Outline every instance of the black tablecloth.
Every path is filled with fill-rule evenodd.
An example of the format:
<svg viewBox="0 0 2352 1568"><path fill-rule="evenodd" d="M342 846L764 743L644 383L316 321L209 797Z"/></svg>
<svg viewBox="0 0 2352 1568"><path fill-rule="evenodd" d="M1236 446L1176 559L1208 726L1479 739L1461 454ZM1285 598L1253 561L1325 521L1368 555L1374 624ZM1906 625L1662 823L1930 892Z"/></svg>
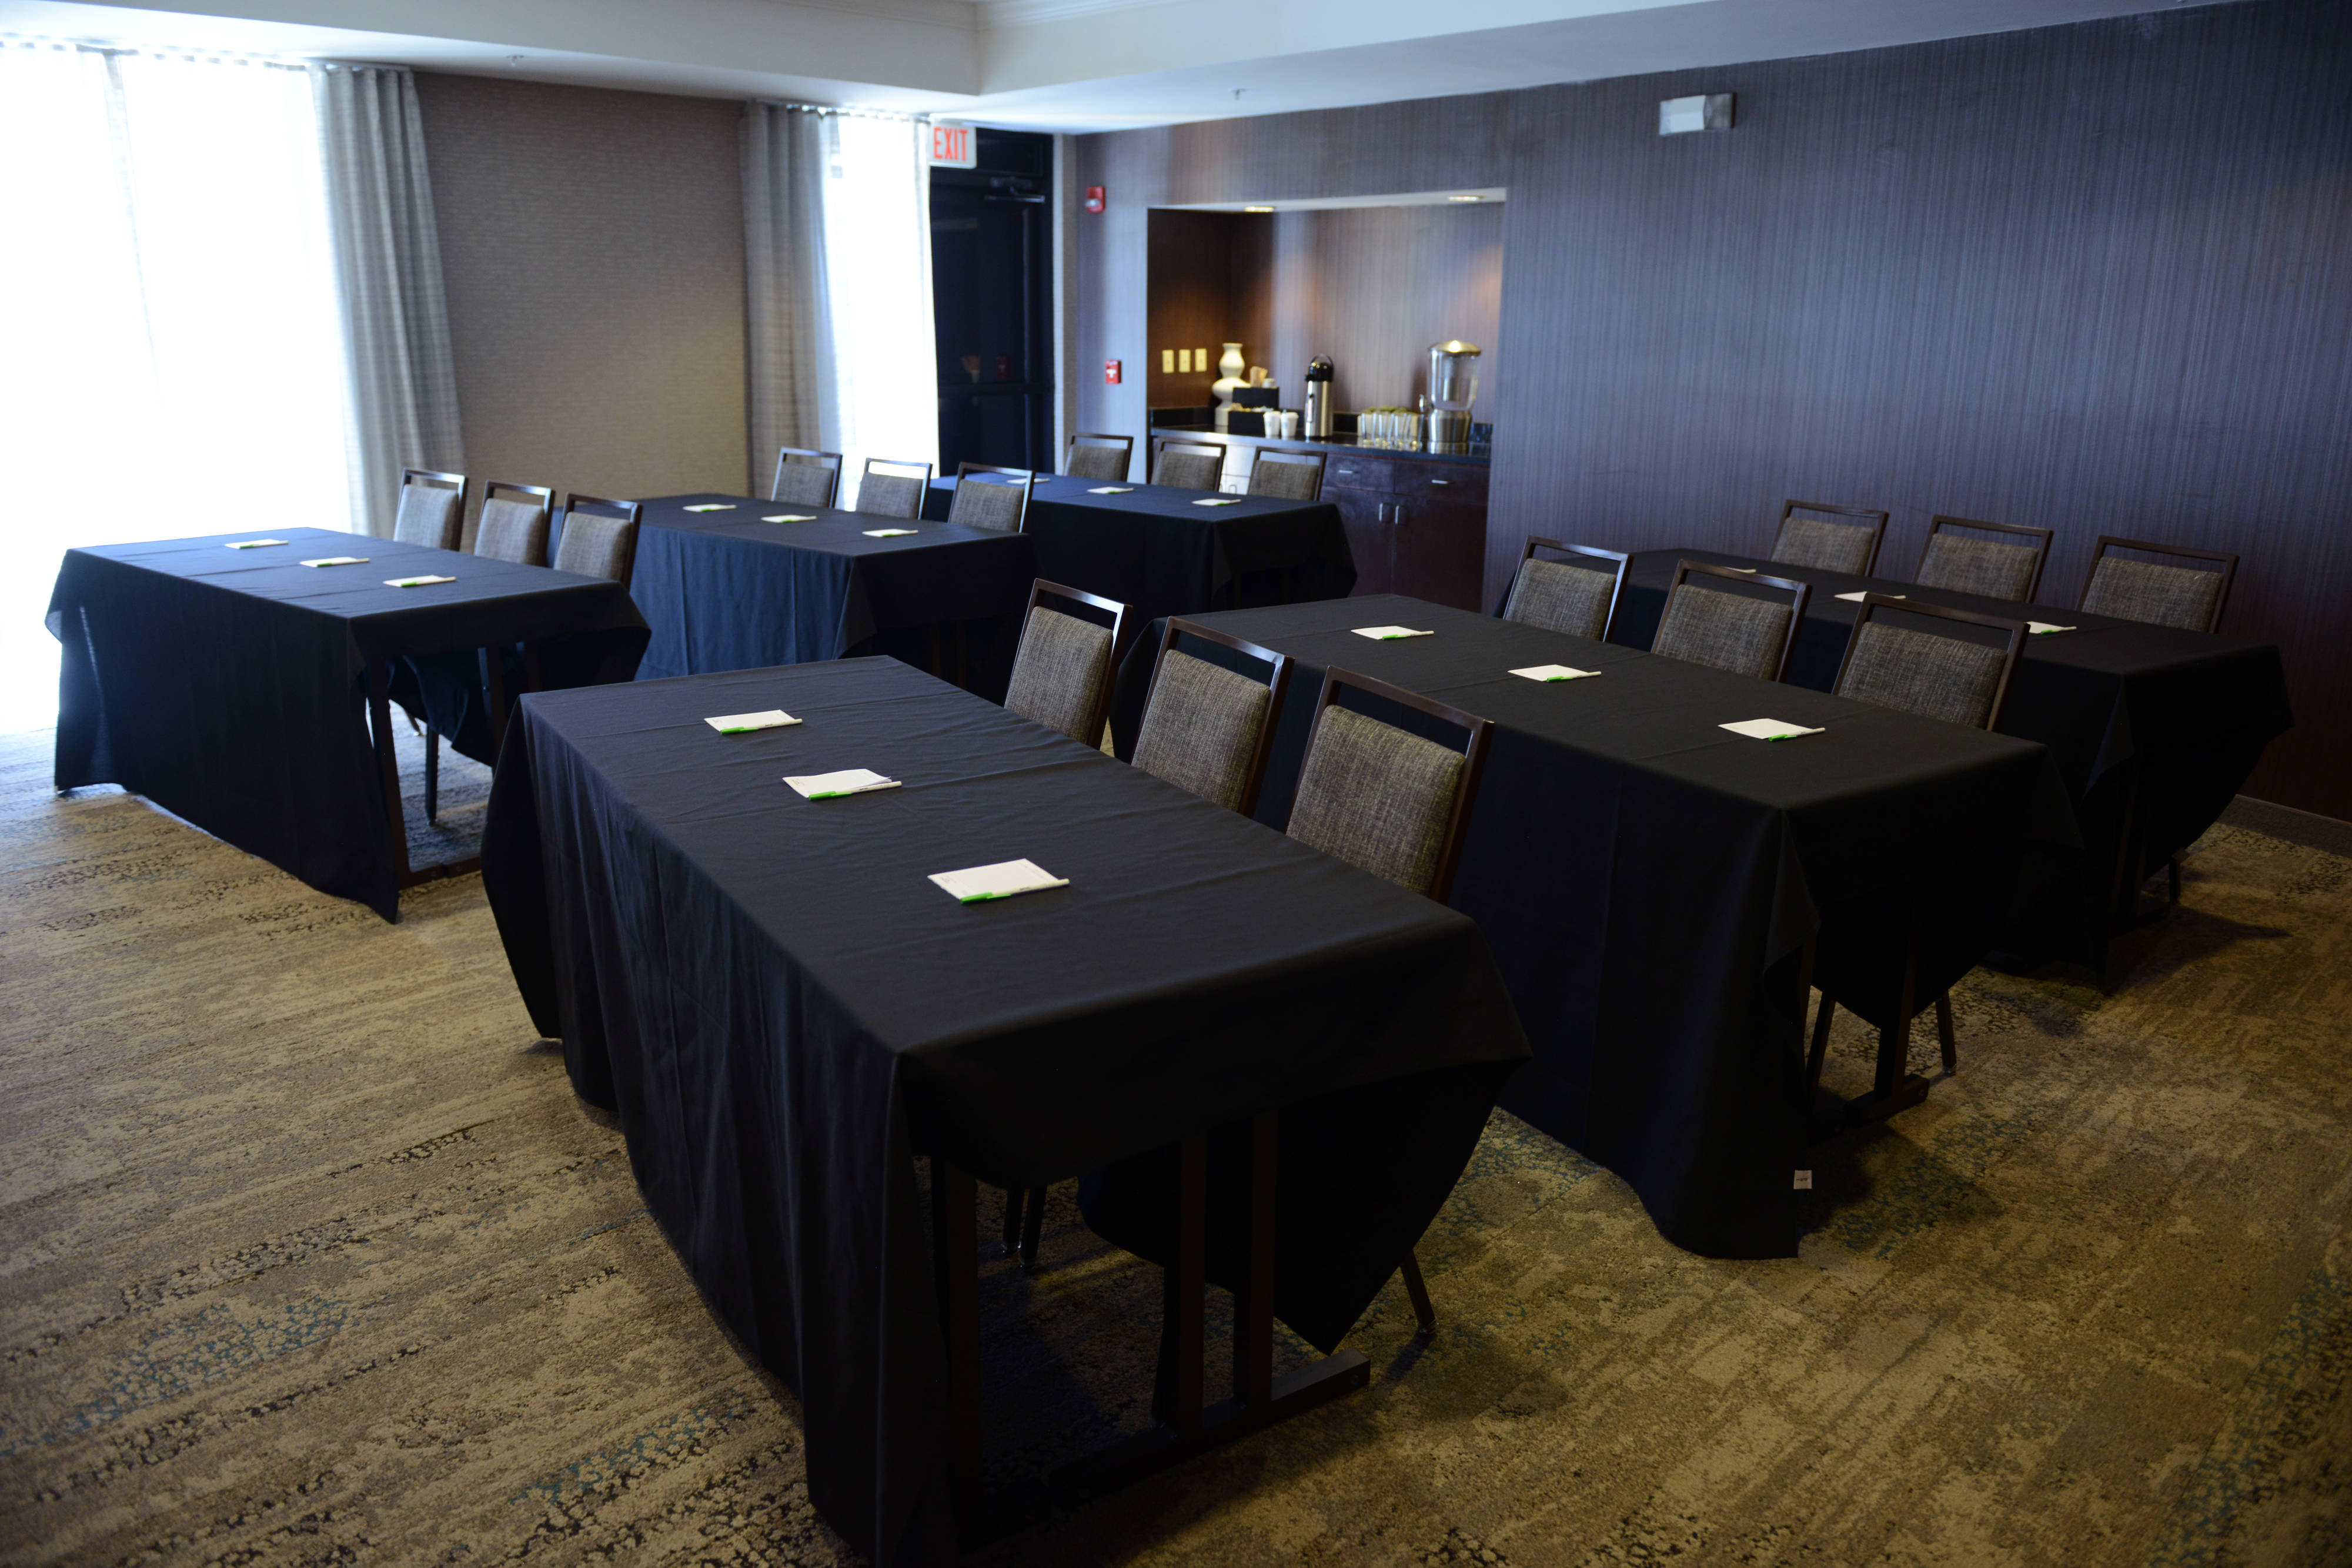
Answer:
<svg viewBox="0 0 2352 1568"><path fill-rule="evenodd" d="M1801 1096L1801 948L1819 931L1903 931L1914 892L1933 887L1925 910L1920 995L1932 997L1973 964L2022 842L2069 836L2065 807L2043 747L1392 596L1202 616L1202 621L1297 659L1258 810L1263 822L1286 821L1321 674L1334 664L1427 695L1492 720L1496 727L1452 901L1480 922L1501 966L1537 1057L1505 1087L1505 1106L1627 1178L1669 1240L1713 1256L1789 1256L1798 1239L1792 1188L1811 1111ZM1866 1016L1890 1017L1901 964L1891 942L1851 943L1845 969L1821 978ZM1158 640L1141 640L1122 668L1112 728L1121 756L1130 756ZM1720 723L1763 717L1824 727L1825 733L1772 744L1722 731ZM1545 685L1506 672L1549 663L1602 671L1598 678ZM1389 624L1434 631L1428 638L1374 643L1349 629ZM1365 710L1443 737L1417 716L1368 703ZM1187 651L1243 669L1224 650L1196 643Z"/></svg>
<svg viewBox="0 0 2352 1568"><path fill-rule="evenodd" d="M1024 537L930 522L910 522L709 493L646 500L632 591L653 632L639 676L649 679L822 661L886 651L927 661L929 628L950 622L963 626L967 647L982 664L980 686L1009 671L1010 645L1033 580L1040 575L1032 542ZM910 536L877 539L866 530L913 527ZM814 516L813 522L775 524L759 518L787 514ZM734 510L694 513L686 507L731 503Z"/></svg>
<svg viewBox="0 0 2352 1568"><path fill-rule="evenodd" d="M2251 774L2264 747L2293 722L2277 647L2105 617L1699 550L1661 550L1634 556L1612 638L1623 645L1646 648L1653 639L1676 563L1682 559L1758 569L1814 585L1785 678L1790 684L1827 692L1833 685L1860 606L1834 595L1863 591L1906 595L1939 605L2077 628L2028 638L1999 729L2051 747L2080 830L2077 848L2034 854L1994 941L2009 961L2063 959L2099 966L2113 922L2125 834L2135 809L2146 837L2133 885L2210 827Z"/></svg>
<svg viewBox="0 0 2352 1568"><path fill-rule="evenodd" d="M865 659L525 698L496 773L484 877L517 979L539 1029L561 1036L577 1091L618 1110L646 1200L719 1313L803 1399L812 1500L857 1547L888 1560L926 1482L942 1406L944 1361L912 1155L937 1150L992 1184L1023 1185L1118 1162L1270 1107L1283 1107L1277 1314L1318 1343L1344 1333L1433 1215L1473 1151L1499 1080L1527 1051L1490 955L1472 923L888 659ZM1001 902L959 905L928 873L1029 857L1071 885ZM798 799L781 776L855 767L901 779L903 788L817 803ZM782 706L803 725L722 737L702 717ZM1111 1239L1152 1249L1149 1214L1089 1212Z"/></svg>
<svg viewBox="0 0 2352 1568"><path fill-rule="evenodd" d="M46 619L63 644L55 774L58 789L116 782L318 888L396 916L398 886L381 779L366 726L364 681L369 660L456 654L511 642L568 643L552 664L570 682L627 681L645 644L644 622L616 582L316 528L280 528L67 551ZM454 576L452 583L396 590L385 579L428 574ZM310 570L299 560L334 555L365 556L365 564ZM286 538L285 545L232 551L229 540Z"/></svg>
<svg viewBox="0 0 2352 1568"><path fill-rule="evenodd" d="M1032 497L1025 528L1035 546L1039 576L1114 599L1141 616L1185 615L1213 609L1345 598L1358 577L1343 524L1335 506L1265 497L1226 497L1233 505L1204 507L1194 504L1217 493L1140 485L1116 495L1092 494L1104 481L1042 476ZM935 480L925 504L925 516L945 517L952 502L953 479Z"/></svg>

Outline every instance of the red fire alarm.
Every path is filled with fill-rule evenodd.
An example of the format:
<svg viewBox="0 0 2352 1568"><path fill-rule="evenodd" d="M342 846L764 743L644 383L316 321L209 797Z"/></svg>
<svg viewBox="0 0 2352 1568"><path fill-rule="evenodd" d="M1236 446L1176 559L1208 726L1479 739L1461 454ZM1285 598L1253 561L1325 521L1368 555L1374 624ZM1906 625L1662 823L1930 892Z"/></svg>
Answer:
<svg viewBox="0 0 2352 1568"><path fill-rule="evenodd" d="M1105 384L1121 384L1121 361L1118 360L1109 360L1105 362Z"/></svg>
<svg viewBox="0 0 2352 1568"><path fill-rule="evenodd" d="M1090 213L1098 214L1104 212L1106 204L1105 195L1105 186L1090 186L1086 188L1085 198L1085 210Z"/></svg>

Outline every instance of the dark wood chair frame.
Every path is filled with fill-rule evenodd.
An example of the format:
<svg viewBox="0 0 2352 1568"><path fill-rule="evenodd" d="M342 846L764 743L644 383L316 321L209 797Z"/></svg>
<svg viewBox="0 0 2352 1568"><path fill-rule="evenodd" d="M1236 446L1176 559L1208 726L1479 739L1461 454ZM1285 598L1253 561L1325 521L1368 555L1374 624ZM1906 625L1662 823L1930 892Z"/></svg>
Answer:
<svg viewBox="0 0 2352 1568"><path fill-rule="evenodd" d="M1082 444L1102 447L1118 446L1121 452L1123 462L1122 477L1115 483L1127 483L1126 471L1131 471L1134 443L1134 436L1109 434L1079 432L1073 434L1067 450L1072 453ZM1066 455L1066 469L1070 465Z"/></svg>
<svg viewBox="0 0 2352 1568"><path fill-rule="evenodd" d="M865 461L861 472L861 479L872 476L877 466L919 469L920 473L920 482L927 493L935 471L934 465L926 461L895 459L869 456ZM838 476L836 476L835 495L838 499ZM904 477L908 476L889 475L888 477ZM919 505L917 517L920 516Z"/></svg>
<svg viewBox="0 0 2352 1568"><path fill-rule="evenodd" d="M1911 1024L1915 1016L1919 923L1916 888L1911 894L1905 964L1895 1021L1881 1029L1872 1094L1849 1105L1837 1128L1887 1117L1925 1099L1929 1088L1927 1081L1907 1071ZM1894 611L2000 631L2007 635L1998 685L1983 727L1989 732L1998 727L2030 628L2027 622L1868 591L1864 596L1831 692L1839 693L1865 627L1879 611ZM1806 1090L1809 1103L1818 1090L1836 1003L1825 989L1813 1020L1806 1066ZM1933 998L1943 1070L1948 1078L1957 1073L1957 1051L1948 990ZM1809 942L1804 965L1810 989L1812 949Z"/></svg>
<svg viewBox="0 0 2352 1568"><path fill-rule="evenodd" d="M1872 508L1786 500L1779 520L1781 531L1796 511L1828 514L1832 517L1874 520L1874 531L1869 554L1859 575L1867 576L1874 574L1876 563L1883 545L1889 517L1888 511ZM1777 531L1773 546L1777 548L1779 535Z"/></svg>
<svg viewBox="0 0 2352 1568"><path fill-rule="evenodd" d="M1078 589L1039 579L1034 580L1023 615L1021 634L1024 637L1029 618L1046 596L1055 596L1090 606L1111 614L1111 647L1090 714L1087 734L1096 738L1087 744L1097 748L1109 713L1118 666L1126 635L1129 608L1121 602Z"/></svg>
<svg viewBox="0 0 2352 1568"><path fill-rule="evenodd" d="M1997 533L2025 536L2034 540L2035 555L2033 569L2020 603L2031 603L2038 591L2054 537L2052 529L1966 518L1938 514L1931 517L1918 568L1915 568L1915 582L1919 570L1924 568L1934 536L1947 528L1982 530Z"/></svg>
<svg viewBox="0 0 2352 1568"><path fill-rule="evenodd" d="M1658 625L1662 631L1675 596L1692 574L1720 578L1729 582L1758 585L1791 592L1792 600L1790 622L1779 658L1769 680L1782 681L1810 598L1811 585L1803 581L1698 562L1679 560Z"/></svg>
<svg viewBox="0 0 2352 1568"><path fill-rule="evenodd" d="M2125 549L2219 563L2221 581L2210 621L2201 631L2216 634L2225 613L2240 558L2236 553L2137 540L2104 534L2097 538L2076 605L2083 604L2093 583L2101 559L2112 549Z"/></svg>
<svg viewBox="0 0 2352 1568"><path fill-rule="evenodd" d="M1520 568L1532 559L1538 547L1615 562L1614 582L1600 640L1605 642L1613 626L1631 559L1630 554L1541 537L1529 537L1523 548ZM1513 578L1506 586L1494 612L1497 619L1504 615L1517 580L1516 570Z"/></svg>
<svg viewBox="0 0 2352 1568"><path fill-rule="evenodd" d="M637 523L640 535L643 528L643 503L599 497L574 493L567 497L562 509L567 524L572 514L583 507L609 508L623 515L618 520ZM625 591L631 587L637 538L633 536L629 558L625 563L620 582ZM551 547L551 565L555 555Z"/></svg>
<svg viewBox="0 0 2352 1568"><path fill-rule="evenodd" d="M481 502L485 507L503 492L526 497L535 502L551 525L556 505L554 488L548 486L540 486L492 480L487 482L482 488Z"/></svg>
<svg viewBox="0 0 2352 1568"><path fill-rule="evenodd" d="M788 461L794 458L812 459L816 465L829 470L831 482L827 497L823 504L825 509L837 509L841 475L844 460L844 454L783 446L780 448L772 485L771 500L777 500L782 474Z"/></svg>
<svg viewBox="0 0 2352 1568"><path fill-rule="evenodd" d="M1020 480L1018 485L1004 487L1020 489L1021 500L1013 532L1025 532L1027 515L1038 476L1035 470L967 462L960 463L956 477L959 487L969 475L992 476Z"/></svg>
<svg viewBox="0 0 2352 1568"><path fill-rule="evenodd" d="M535 501L543 517L552 526L555 491L551 487L493 480L485 482L480 497L485 507L503 492L527 497ZM437 798L439 775L438 732L428 723L422 727L426 749L425 775L425 812L428 822L437 822ZM501 676L488 670L488 650L482 650L484 689L496 693ZM536 650L533 646L527 655L535 661ZM478 553L478 535L475 553Z"/></svg>
<svg viewBox="0 0 2352 1568"><path fill-rule="evenodd" d="M457 514L458 523L458 542L462 546L464 519L470 495L469 485L467 475L404 467L401 487L404 491L411 483L424 483L455 488L457 497Z"/></svg>
<svg viewBox="0 0 2352 1568"><path fill-rule="evenodd" d="M1315 488L1308 499L1309 503L1319 501L1324 482L1328 453L1320 451L1303 451L1283 448L1262 447L1257 450L1254 464L1251 482L1255 484L1255 464L1272 461L1279 465L1312 465L1315 471Z"/></svg>
<svg viewBox="0 0 2352 1568"><path fill-rule="evenodd" d="M1152 477L1159 465L1159 460L1162 455L1171 450L1186 454L1213 455L1218 458L1222 476L1228 452L1228 443L1197 437L1158 435L1151 438L1146 477L1146 484L1155 483Z"/></svg>

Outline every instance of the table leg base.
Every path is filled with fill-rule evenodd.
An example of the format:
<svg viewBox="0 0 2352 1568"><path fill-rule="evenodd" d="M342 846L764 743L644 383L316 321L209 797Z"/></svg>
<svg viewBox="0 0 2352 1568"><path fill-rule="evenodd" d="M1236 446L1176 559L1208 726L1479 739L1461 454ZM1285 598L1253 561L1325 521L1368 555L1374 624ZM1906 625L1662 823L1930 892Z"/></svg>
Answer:
<svg viewBox="0 0 2352 1568"><path fill-rule="evenodd" d="M437 862L407 870L399 878L398 886L404 889L434 881L474 873L481 870L481 859L478 854L446 862Z"/></svg>
<svg viewBox="0 0 2352 1568"><path fill-rule="evenodd" d="M1048 1482L1055 1495L1067 1502L1118 1490L1369 1385L1370 1363L1360 1352L1343 1350L1274 1381L1268 1399L1245 1404L1231 1398L1202 1411L1200 1429L1188 1435L1163 1424L1076 1459L1054 1471Z"/></svg>
<svg viewBox="0 0 2352 1568"><path fill-rule="evenodd" d="M1930 1091L1930 1081L1917 1073L1906 1073L1885 1093L1874 1092L1835 1106L1825 1121L1817 1116L1813 1131L1816 1140L1825 1139L1852 1129L1881 1122L1925 1102Z"/></svg>

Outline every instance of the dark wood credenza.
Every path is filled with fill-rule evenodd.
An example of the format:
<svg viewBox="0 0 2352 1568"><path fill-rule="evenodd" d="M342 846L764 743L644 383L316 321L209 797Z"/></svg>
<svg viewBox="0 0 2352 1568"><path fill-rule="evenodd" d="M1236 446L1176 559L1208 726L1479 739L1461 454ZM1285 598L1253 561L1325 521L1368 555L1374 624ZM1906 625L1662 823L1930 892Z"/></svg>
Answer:
<svg viewBox="0 0 2352 1568"><path fill-rule="evenodd" d="M1359 573L1354 594L1400 593L1475 612L1480 611L1485 567L1488 468L1483 464L1333 450L1327 463L1323 497L1339 507Z"/></svg>

